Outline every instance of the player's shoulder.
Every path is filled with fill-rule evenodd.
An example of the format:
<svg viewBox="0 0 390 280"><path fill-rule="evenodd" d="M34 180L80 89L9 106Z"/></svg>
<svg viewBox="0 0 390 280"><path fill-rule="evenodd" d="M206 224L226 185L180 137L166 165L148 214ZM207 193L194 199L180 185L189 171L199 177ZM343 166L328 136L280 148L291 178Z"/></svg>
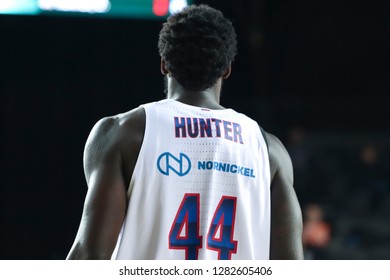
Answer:
<svg viewBox="0 0 390 280"><path fill-rule="evenodd" d="M91 131L89 139L99 139L99 141L108 144L113 144L121 142L124 139L128 139L143 133L145 125L145 110L141 107L139 107L134 109L127 112L111 116L107 116L100 119L94 126Z"/></svg>
<svg viewBox="0 0 390 280"><path fill-rule="evenodd" d="M292 170L292 166L291 159L286 148L278 137L268 132L264 131L264 134L268 145L269 153L269 157L271 169L271 174L272 178L274 177L275 173L282 169L286 170Z"/></svg>
<svg viewBox="0 0 390 280"><path fill-rule="evenodd" d="M264 134L267 140L269 147L270 151L271 149L276 152L281 152L279 151L285 147L278 137L273 134L270 133L266 131L264 131Z"/></svg>
<svg viewBox="0 0 390 280"><path fill-rule="evenodd" d="M97 126L103 129L118 128L124 128L127 126L133 126L145 120L145 112L144 108L141 106L126 112L111 116L104 117L97 122Z"/></svg>

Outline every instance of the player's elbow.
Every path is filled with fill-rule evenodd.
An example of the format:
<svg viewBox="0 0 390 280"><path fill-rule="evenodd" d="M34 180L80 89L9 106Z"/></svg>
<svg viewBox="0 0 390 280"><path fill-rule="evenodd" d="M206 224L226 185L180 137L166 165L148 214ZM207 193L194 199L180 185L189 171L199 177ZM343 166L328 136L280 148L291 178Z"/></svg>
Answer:
<svg viewBox="0 0 390 280"><path fill-rule="evenodd" d="M71 250L68 255L66 259L69 260L107 260L111 259L111 254L104 252L101 250L97 250L93 248L89 248L85 246L81 246L80 244L76 244Z"/></svg>

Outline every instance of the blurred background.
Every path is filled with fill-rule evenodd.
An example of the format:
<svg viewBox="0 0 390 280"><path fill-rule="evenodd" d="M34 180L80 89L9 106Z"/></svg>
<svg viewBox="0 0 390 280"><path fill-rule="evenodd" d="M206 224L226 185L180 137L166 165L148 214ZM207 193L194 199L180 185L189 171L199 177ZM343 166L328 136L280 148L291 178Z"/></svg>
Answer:
<svg viewBox="0 0 390 280"><path fill-rule="evenodd" d="M219 9L232 20L238 34L239 52L234 63L232 77L224 84L222 104L253 117L266 130L278 136L289 150L295 169L295 185L304 217L305 259L390 259L390 119L389 115L390 71L390 2L385 0L272 1L264 0L229 1L191 1L208 4ZM100 118L129 110L142 104L164 98L162 77L160 73L157 46L158 32L170 8L178 8L190 1L147 0L143 1L121 0L80 1L84 6L76 1L40 0L1 1L0 8L0 95L1 154L0 159L0 259L64 259L69 251L79 224L86 188L82 166L82 157L85 141L92 127Z"/></svg>

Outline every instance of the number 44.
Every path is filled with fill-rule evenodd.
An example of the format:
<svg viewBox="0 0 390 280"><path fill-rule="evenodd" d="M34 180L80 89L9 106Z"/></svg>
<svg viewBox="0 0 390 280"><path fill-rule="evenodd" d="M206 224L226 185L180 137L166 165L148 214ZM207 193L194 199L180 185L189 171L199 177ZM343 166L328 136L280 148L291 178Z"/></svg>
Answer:
<svg viewBox="0 0 390 280"><path fill-rule="evenodd" d="M200 194L190 194L185 194L172 225L169 235L169 249L180 250L185 250L185 255L187 260L194 260L198 259L198 254L202 246L203 237L199 235L200 201ZM223 196L222 197L216 209L207 234L206 248L218 252L218 259L223 260L227 260L231 259L231 255L236 253L238 242L233 239L237 197Z"/></svg>

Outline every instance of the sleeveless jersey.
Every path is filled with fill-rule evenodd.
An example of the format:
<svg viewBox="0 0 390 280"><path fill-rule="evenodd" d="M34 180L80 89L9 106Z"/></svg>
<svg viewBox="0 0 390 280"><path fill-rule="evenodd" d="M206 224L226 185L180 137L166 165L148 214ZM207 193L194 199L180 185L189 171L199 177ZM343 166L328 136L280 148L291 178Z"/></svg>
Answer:
<svg viewBox="0 0 390 280"><path fill-rule="evenodd" d="M269 259L270 231L270 169L267 145L259 126L254 120L231 109L211 110L184 104L174 100L167 99L158 102L142 105L146 113L146 122L144 138L132 176L128 192L128 211L112 259L178 259Z"/></svg>

